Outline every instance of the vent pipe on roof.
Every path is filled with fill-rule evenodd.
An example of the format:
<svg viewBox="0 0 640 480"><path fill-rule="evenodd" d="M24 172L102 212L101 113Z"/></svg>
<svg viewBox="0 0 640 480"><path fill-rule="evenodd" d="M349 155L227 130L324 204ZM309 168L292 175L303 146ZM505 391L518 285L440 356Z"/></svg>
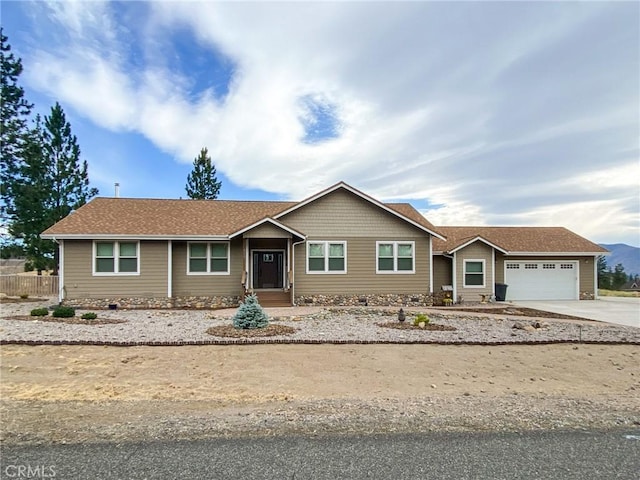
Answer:
<svg viewBox="0 0 640 480"><path fill-rule="evenodd" d="M115 183L114 185L115 189L115 198L119 198L120 194L120 185L119 183Z"/></svg>

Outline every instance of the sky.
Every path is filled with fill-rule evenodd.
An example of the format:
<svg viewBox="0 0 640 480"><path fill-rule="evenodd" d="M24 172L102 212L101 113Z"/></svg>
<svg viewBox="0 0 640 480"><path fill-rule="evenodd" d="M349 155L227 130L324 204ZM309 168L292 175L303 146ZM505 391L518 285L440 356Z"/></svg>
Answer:
<svg viewBox="0 0 640 480"><path fill-rule="evenodd" d="M62 105L89 166L89 178L103 196L113 196L116 181L123 197L184 198L186 178L201 148L207 147L216 166L223 199L300 200L342 180L379 200L410 202L435 225L507 225L564 226L596 242L640 244L640 2L540 2L536 1L470 2L188 2L2 1L0 11L4 33L25 67L20 81L36 111L46 116L56 101Z"/></svg>

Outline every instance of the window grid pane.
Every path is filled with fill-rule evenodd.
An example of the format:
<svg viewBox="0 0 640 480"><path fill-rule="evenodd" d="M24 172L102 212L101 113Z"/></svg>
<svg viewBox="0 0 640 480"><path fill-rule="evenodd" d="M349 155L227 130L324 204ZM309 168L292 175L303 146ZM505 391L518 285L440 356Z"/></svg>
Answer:
<svg viewBox="0 0 640 480"><path fill-rule="evenodd" d="M393 244L379 244L378 247L378 257L393 257Z"/></svg>
<svg viewBox="0 0 640 480"><path fill-rule="evenodd" d="M383 271L393 271L394 269L394 262L393 258L379 258L378 261L378 270Z"/></svg>
<svg viewBox="0 0 640 480"><path fill-rule="evenodd" d="M114 273L114 258L96 258L96 272L103 273Z"/></svg>
<svg viewBox="0 0 640 480"><path fill-rule="evenodd" d="M214 258L227 258L227 245L225 244L211 244L211 257Z"/></svg>
<svg viewBox="0 0 640 480"><path fill-rule="evenodd" d="M96 256L101 257L113 257L114 255L114 244L112 243L101 242L96 244Z"/></svg>
<svg viewBox="0 0 640 480"><path fill-rule="evenodd" d="M345 270L344 265L344 258L330 258L329 261L329 271L343 271Z"/></svg>
<svg viewBox="0 0 640 480"><path fill-rule="evenodd" d="M120 257L136 257L137 255L137 248L135 243L120 243L119 246L119 253Z"/></svg>
<svg viewBox="0 0 640 480"><path fill-rule="evenodd" d="M483 267L482 262L466 262L465 265L465 269L466 273L481 273L483 272L482 265Z"/></svg>
<svg viewBox="0 0 640 480"><path fill-rule="evenodd" d="M207 245L205 244L190 244L190 258L206 258L207 254Z"/></svg>
<svg viewBox="0 0 640 480"><path fill-rule="evenodd" d="M400 271L409 271L413 270L413 258L398 258L397 263L397 269Z"/></svg>
<svg viewBox="0 0 640 480"><path fill-rule="evenodd" d="M131 273L132 272L137 272L137 258L120 258L119 261L119 272Z"/></svg>
<svg viewBox="0 0 640 480"><path fill-rule="evenodd" d="M324 257L324 244L320 243L310 243L309 246L309 257Z"/></svg>
<svg viewBox="0 0 640 480"><path fill-rule="evenodd" d="M413 249L411 244L399 244L398 247L398 257L413 257Z"/></svg>
<svg viewBox="0 0 640 480"><path fill-rule="evenodd" d="M192 272L206 272L207 263L206 258L190 258L189 263L189 271Z"/></svg>
<svg viewBox="0 0 640 480"><path fill-rule="evenodd" d="M227 259L225 258L212 258L210 263L211 267L211 272L226 272L227 270Z"/></svg>
<svg viewBox="0 0 640 480"><path fill-rule="evenodd" d="M478 274L472 273L470 274L466 274L465 277L465 285L470 286L482 286L484 282L483 281L484 277L483 274Z"/></svg>
<svg viewBox="0 0 640 480"><path fill-rule="evenodd" d="M309 271L324 271L325 269L325 263L324 258L309 258Z"/></svg>

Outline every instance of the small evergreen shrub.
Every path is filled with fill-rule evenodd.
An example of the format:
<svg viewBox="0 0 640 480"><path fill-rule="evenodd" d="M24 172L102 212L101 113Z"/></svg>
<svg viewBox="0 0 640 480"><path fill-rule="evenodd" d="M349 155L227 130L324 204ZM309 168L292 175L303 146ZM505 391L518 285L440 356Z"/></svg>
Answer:
<svg viewBox="0 0 640 480"><path fill-rule="evenodd" d="M86 320L93 320L97 318L97 314L93 312L89 312L82 314L81 319Z"/></svg>
<svg viewBox="0 0 640 480"><path fill-rule="evenodd" d="M22 299L28 299L29 295L28 293L24 293L19 295L19 297Z"/></svg>
<svg viewBox="0 0 640 480"><path fill-rule="evenodd" d="M53 317L62 318L67 318L74 317L75 315L75 309L71 307L67 306L59 306L54 309L52 313Z"/></svg>
<svg viewBox="0 0 640 480"><path fill-rule="evenodd" d="M32 315L30 316L47 316L49 312L49 310L45 307L41 307L43 308L38 308L31 310L30 314Z"/></svg>
<svg viewBox="0 0 640 480"><path fill-rule="evenodd" d="M414 326L419 326L420 323L424 323L425 326L429 324L430 320L427 316L426 314L421 313L415 316L414 323L413 321Z"/></svg>
<svg viewBox="0 0 640 480"><path fill-rule="evenodd" d="M233 318L233 324L236 329L249 329L264 328L269 324L268 317L259 303L256 294L251 295L247 296L240 306L237 312Z"/></svg>

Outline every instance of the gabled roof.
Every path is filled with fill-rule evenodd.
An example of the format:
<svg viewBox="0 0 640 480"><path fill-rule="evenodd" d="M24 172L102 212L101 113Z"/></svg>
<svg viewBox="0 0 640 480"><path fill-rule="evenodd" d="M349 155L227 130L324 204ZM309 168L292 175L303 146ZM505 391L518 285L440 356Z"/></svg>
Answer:
<svg viewBox="0 0 640 480"><path fill-rule="evenodd" d="M306 235L270 217L267 217L263 219L253 223L235 232L229 234L229 238L233 238L253 229L260 226L268 223L289 233L302 239L306 239Z"/></svg>
<svg viewBox="0 0 640 480"><path fill-rule="evenodd" d="M165 239L230 238L238 235L265 222L278 226L301 238L305 238L304 233L292 229L280 220L285 214L310 203L342 187L396 217L438 238L444 238L429 221L409 204L405 203L384 204L342 182L300 202L158 199L113 198L97 197L42 233L43 238L142 238Z"/></svg>
<svg viewBox="0 0 640 480"><path fill-rule="evenodd" d="M607 250L592 242L562 227L496 227L472 226L468 227L454 226L445 226L437 228L446 238L446 242L435 238L433 248L435 252L452 252L472 242L479 237L486 243L492 244L500 250L511 255L536 253L545 254L569 254L573 253L590 254L605 254Z"/></svg>
<svg viewBox="0 0 640 480"><path fill-rule="evenodd" d="M459 250L460 250L477 241L484 243L490 247L495 249L501 252L506 254L507 252L499 246L485 239L482 236L478 235L469 239L461 239L458 245L448 250L448 253L454 253Z"/></svg>
<svg viewBox="0 0 640 480"><path fill-rule="evenodd" d="M280 218L321 198L339 189L343 189L361 198L366 201L391 214L440 239L444 240L444 238L430 222L411 205L407 203L383 203L368 195L343 182L340 182L318 193L299 202L275 216L274 218Z"/></svg>

